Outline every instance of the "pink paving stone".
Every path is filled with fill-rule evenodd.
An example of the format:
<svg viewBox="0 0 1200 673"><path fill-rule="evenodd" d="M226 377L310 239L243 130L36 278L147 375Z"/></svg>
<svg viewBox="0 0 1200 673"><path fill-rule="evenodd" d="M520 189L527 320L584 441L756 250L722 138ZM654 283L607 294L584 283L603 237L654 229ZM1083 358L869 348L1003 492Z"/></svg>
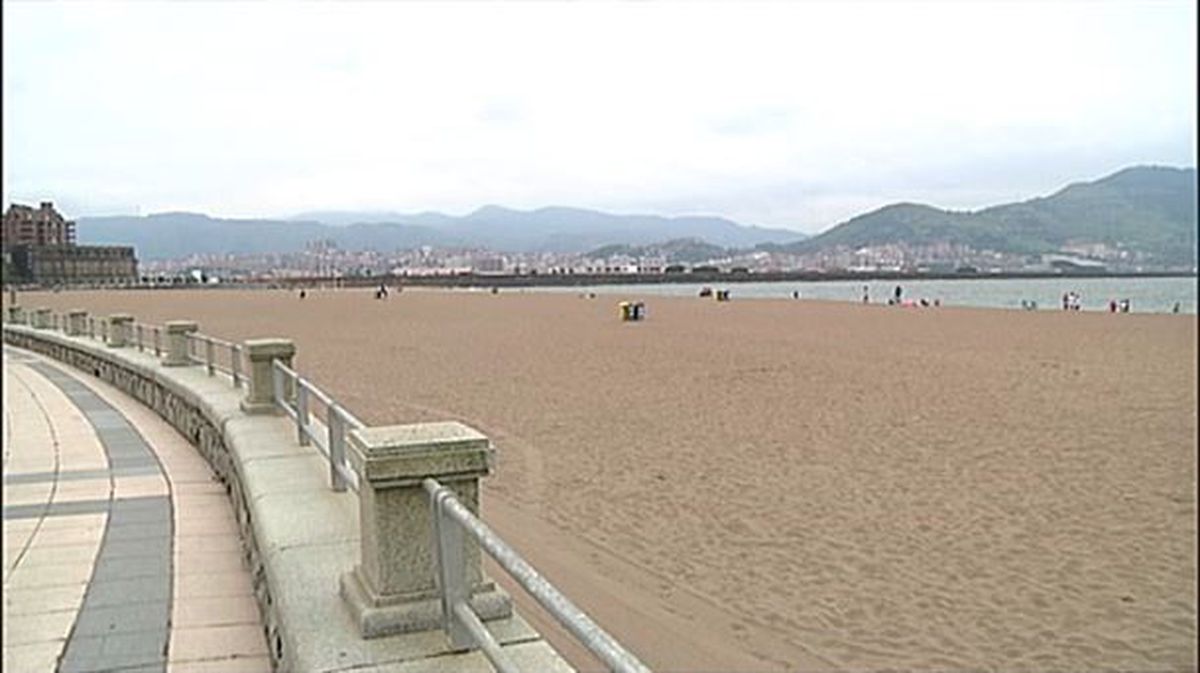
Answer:
<svg viewBox="0 0 1200 673"><path fill-rule="evenodd" d="M169 673L271 673L271 667L269 659L265 656L259 657L241 657L189 662L169 662L168 667Z"/></svg>
<svg viewBox="0 0 1200 673"><path fill-rule="evenodd" d="M241 597L195 598L182 602L176 606L172 625L178 628L222 625L245 624L258 625L261 619L257 605L253 598L249 596Z"/></svg>
<svg viewBox="0 0 1200 673"><path fill-rule="evenodd" d="M213 573L236 572L247 570L242 559L242 554L240 550L210 551L206 550L193 552L176 557L176 573L181 574L209 574Z"/></svg>
<svg viewBox="0 0 1200 673"><path fill-rule="evenodd" d="M236 656L267 656L267 651L262 629L258 624L248 625L208 626L189 628L176 628L172 630L168 658L179 662Z"/></svg>
<svg viewBox="0 0 1200 673"><path fill-rule="evenodd" d="M186 600L198 597L212 597L252 595L253 593L248 572L237 572L191 574L177 576L175 595L177 600Z"/></svg>
<svg viewBox="0 0 1200 673"><path fill-rule="evenodd" d="M193 553L202 552L239 551L243 548L240 539L235 537L213 536L192 536L190 537L178 537L175 541L175 555L177 559L185 557Z"/></svg>
<svg viewBox="0 0 1200 673"><path fill-rule="evenodd" d="M236 523L231 515L225 514L209 515L202 513L195 513L185 512L176 518L175 534L177 538L197 536L223 536L236 535L237 528Z"/></svg>

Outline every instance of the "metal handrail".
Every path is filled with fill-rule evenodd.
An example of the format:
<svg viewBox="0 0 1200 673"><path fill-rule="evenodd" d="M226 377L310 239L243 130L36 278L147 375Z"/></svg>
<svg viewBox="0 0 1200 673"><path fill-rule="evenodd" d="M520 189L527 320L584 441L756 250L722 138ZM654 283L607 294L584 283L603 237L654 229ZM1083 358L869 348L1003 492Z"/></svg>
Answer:
<svg viewBox="0 0 1200 673"><path fill-rule="evenodd" d="M359 477L346 458L346 448L348 435L351 430L365 428L365 424L312 383L302 377L278 360L272 360L272 398L275 404L296 422L297 440L300 445L315 444L330 464L331 490L342 492L349 485L355 492L359 492ZM314 399L324 410L324 420L313 412L311 403Z"/></svg>
<svg viewBox="0 0 1200 673"><path fill-rule="evenodd" d="M209 376L213 376L218 371L230 375L234 387L241 387L244 378L242 374L242 345L220 339L212 336L194 332L186 335L187 353L188 359L195 363L204 365ZM221 363L217 356L217 348L221 348L223 353L227 354L228 366Z"/></svg>
<svg viewBox="0 0 1200 673"><path fill-rule="evenodd" d="M469 534L515 581L588 650L613 671L620 673L649 673L649 669L561 593L457 498L453 491L430 477L421 482L429 496L432 510L432 532L437 568L437 581L442 607L443 627L453 647L466 650L479 649L501 673L514 673L518 670L469 604L470 589L462 535ZM366 428L365 424L319 388L280 361L272 359L272 402L296 422L298 444L315 444L330 464L331 489L344 492L348 486L358 493L360 478L345 456L349 431ZM235 387L239 385L242 346L201 334L187 334L185 343L187 359L205 364L211 377L216 369L232 375ZM135 341L140 351L144 348L146 327L153 333L155 354L161 353L161 327L134 323ZM226 370L215 361L214 351L217 346L229 349L231 366ZM95 339L95 319L88 317L88 332ZM313 414L312 401L324 409L324 415ZM203 344L203 359L194 353L198 344Z"/></svg>
<svg viewBox="0 0 1200 673"><path fill-rule="evenodd" d="M442 603L443 627L453 647L465 650L480 649L496 669L504 673L514 673L518 670L470 606L466 560L463 554L463 532L468 533L508 574L585 647L613 671L620 673L649 673L649 669L562 594L493 531L466 508L449 489L429 477L421 482L431 499L433 528L432 533L438 569L438 587ZM315 445L330 464L331 488L343 492L347 485L359 493L359 477L346 458L347 435L351 429L363 429L365 425L318 387L279 360L272 360L272 402L295 422L298 444ZM312 411L313 401L324 408L324 421Z"/></svg>
<svg viewBox="0 0 1200 673"><path fill-rule="evenodd" d="M531 596L584 646L611 670L623 673L649 673L649 669L569 600L464 505L450 489L429 477L421 483L431 499L435 555L438 568L438 582L442 603L443 627L450 637L453 646L465 649L480 648L495 667L504 672L516 670L470 606L466 559L463 554L462 533L466 532Z"/></svg>
<svg viewBox="0 0 1200 673"><path fill-rule="evenodd" d="M134 340L139 351L143 351L148 347L152 347L155 356L161 355L162 351L162 327L139 322L133 324L134 336ZM147 341L147 336L152 336L152 340Z"/></svg>

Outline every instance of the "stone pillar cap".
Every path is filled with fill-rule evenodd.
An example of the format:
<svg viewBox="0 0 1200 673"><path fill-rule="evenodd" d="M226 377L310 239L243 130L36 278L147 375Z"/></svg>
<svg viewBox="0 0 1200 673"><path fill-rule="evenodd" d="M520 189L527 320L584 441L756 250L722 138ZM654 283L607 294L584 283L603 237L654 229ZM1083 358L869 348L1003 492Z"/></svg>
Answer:
<svg viewBox="0 0 1200 673"><path fill-rule="evenodd" d="M195 321L179 320L174 320L165 322L165 327L168 332L188 332L198 330L198 325Z"/></svg>
<svg viewBox="0 0 1200 673"><path fill-rule="evenodd" d="M135 317L130 314L122 313L112 314L108 317L110 321L133 321Z"/></svg>
<svg viewBox="0 0 1200 673"><path fill-rule="evenodd" d="M426 478L483 476L490 471L492 450L488 437L461 423L450 421L364 428L349 432L350 458L361 477L373 483L420 480Z"/></svg>
<svg viewBox="0 0 1200 673"><path fill-rule="evenodd" d="M248 339L244 343L247 356L253 359L264 359L285 358L293 356L296 350L294 342L290 339L278 338Z"/></svg>
<svg viewBox="0 0 1200 673"><path fill-rule="evenodd" d="M81 315L85 315L89 312L83 309L72 309L68 311L68 315L76 316Z"/></svg>

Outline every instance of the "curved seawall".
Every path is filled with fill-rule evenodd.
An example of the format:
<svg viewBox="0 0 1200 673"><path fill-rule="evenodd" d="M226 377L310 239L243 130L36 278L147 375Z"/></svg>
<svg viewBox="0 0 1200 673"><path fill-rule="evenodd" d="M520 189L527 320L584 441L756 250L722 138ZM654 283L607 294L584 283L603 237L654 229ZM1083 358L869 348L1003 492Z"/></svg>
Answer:
<svg viewBox="0 0 1200 673"><path fill-rule="evenodd" d="M329 463L314 447L297 445L295 425L282 416L249 414L242 410L246 390L232 386L229 377L208 375L202 366L164 366L158 357L132 347L113 347L98 340L15 324L4 325L4 342L48 356L108 383L134 397L173 426L208 462L223 484L234 509L274 668L281 671L365 671L408 662L423 671L418 662L487 671L488 664L479 652L455 653L442 630L422 630L379 637L365 637L339 593L339 580L359 562L361 537L358 495L351 491L335 492L328 487ZM566 664L518 614L496 611L487 627L514 663L532 670L570 670Z"/></svg>

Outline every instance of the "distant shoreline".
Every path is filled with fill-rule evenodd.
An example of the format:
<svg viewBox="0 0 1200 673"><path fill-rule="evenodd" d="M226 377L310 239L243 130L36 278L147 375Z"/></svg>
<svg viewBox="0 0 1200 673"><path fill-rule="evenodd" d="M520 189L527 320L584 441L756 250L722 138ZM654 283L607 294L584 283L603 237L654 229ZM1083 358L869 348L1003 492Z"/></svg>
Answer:
<svg viewBox="0 0 1200 673"><path fill-rule="evenodd" d="M796 282L812 283L858 281L866 282L889 281L1090 279L1161 278L1197 278L1197 271L1089 272L870 272L842 272L783 271L779 272L695 272L631 274L488 274L466 273L433 275L323 276L304 276L224 281L208 284L178 277L174 282L118 284L83 284L64 286L9 284L5 288L23 292L37 291L104 289L123 290L155 289L308 288L324 285L356 288L386 286L469 288L581 287L615 285L667 285Z"/></svg>
<svg viewBox="0 0 1200 673"><path fill-rule="evenodd" d="M1159 271L1122 273L1048 272L958 273L878 272L874 273L790 271L786 272L757 272L734 273L724 272L629 274L468 274L425 276L403 275L388 275L337 279L330 277L303 277L253 282L294 287L313 284L339 282L344 287L367 287L376 285L444 287L558 287L647 284L698 284L847 281L859 280L866 281L977 280L1079 278L1196 278L1196 271Z"/></svg>

